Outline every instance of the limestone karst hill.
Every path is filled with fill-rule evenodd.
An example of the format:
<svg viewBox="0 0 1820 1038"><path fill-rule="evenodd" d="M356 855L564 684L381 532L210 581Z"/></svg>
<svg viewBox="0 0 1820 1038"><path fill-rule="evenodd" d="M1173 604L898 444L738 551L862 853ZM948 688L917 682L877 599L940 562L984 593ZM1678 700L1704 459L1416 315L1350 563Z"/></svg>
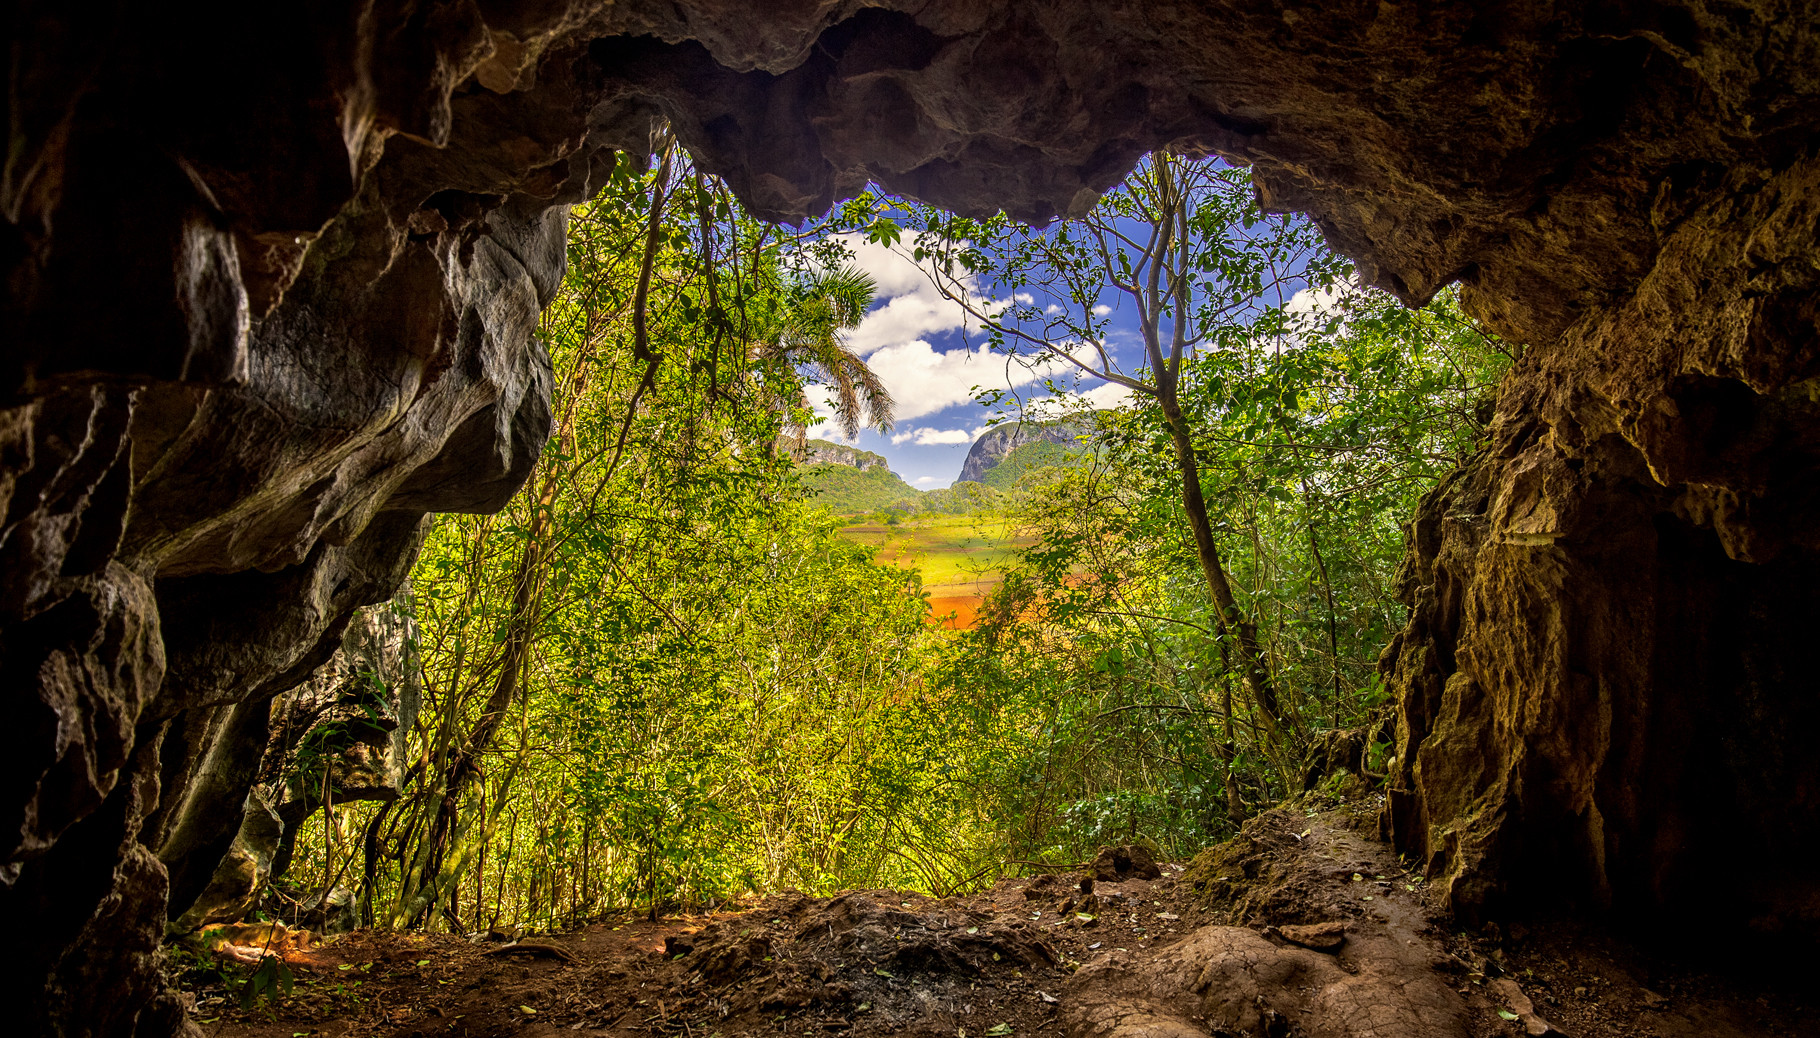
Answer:
<svg viewBox="0 0 1820 1038"><path fill-rule="evenodd" d="M1016 422L988 429L974 441L957 479L961 481L983 481L992 469L1005 461L1018 448L1037 443L1047 443L1070 449L1078 447L1082 438L1091 431L1090 423L1076 420Z"/></svg>

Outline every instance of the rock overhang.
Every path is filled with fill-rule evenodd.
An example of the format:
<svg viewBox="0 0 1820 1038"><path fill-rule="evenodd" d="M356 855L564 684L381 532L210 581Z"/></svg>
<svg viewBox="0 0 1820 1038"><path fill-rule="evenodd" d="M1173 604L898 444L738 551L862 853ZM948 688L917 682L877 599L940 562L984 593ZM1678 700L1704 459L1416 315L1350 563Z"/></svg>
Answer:
<svg viewBox="0 0 1820 1038"><path fill-rule="evenodd" d="M1687 835L1736 817L1777 830L1762 850L1783 855L1819 830L1811 809L1773 810L1760 790L1813 778L1814 753L1787 746L1775 771L1726 757L1724 796L1694 795L1695 772L1671 764L1703 728L1760 740L1767 718L1804 718L1800 689L1777 672L1799 647L1786 622L1712 645L1687 594L1800 619L1813 605L1799 590L1817 544L1813 367L1820 31L1799 5L1615 4L1352 5L937 2L448 3L264 12L119 8L96 19L42 5L13 22L12 146L0 182L0 259L8 271L0 455L0 668L25 694L7 716L3 914L35 935L47 972L12 978L33 1013L125 960L128 931L161 911L154 845L185 777L234 746L171 738L185 711L235 709L332 647L349 612L397 585L423 511L496 508L533 463L548 417L549 375L529 330L562 273L562 207L590 196L619 153L644 153L658 119L762 216L808 217L869 183L972 215L1004 209L1033 223L1082 208L1149 150L1171 144L1249 164L1266 208L1307 212L1368 280L1415 303L1457 279L1472 312L1530 350L1505 390L1488 451L1426 506L1409 571L1412 623L1387 659L1402 718L1389 828L1475 910L1503 896L1513 861L1567 863L1576 890L1646 905L1675 895ZM62 1025L104 1033L174 1018L142 968L115 1007ZM1617 717L1566 750L1542 718ZM1804 889L1792 880L1738 910L1776 912ZM1535 602L1571 607L1538 626Z"/></svg>

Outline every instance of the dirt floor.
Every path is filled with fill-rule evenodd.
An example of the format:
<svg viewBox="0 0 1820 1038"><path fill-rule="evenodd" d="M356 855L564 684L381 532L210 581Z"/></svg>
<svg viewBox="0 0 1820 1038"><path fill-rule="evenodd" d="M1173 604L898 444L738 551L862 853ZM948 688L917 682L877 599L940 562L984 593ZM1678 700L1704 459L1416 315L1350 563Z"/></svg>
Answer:
<svg viewBox="0 0 1820 1038"><path fill-rule="evenodd" d="M976 895L941 900L890 891L859 891L829 899L776 895L712 915L602 921L573 932L496 943L443 935L356 933L304 949L277 943L296 978L292 993L274 1004L243 1011L218 983L189 990L204 1033L217 1038L303 1038L316 1035L444 1036L643 1035L733 1038L744 1035L1162 1038L1257 1036L1276 1038L1564 1035L1676 1038L1820 1034L1820 983L1804 982L1815 963L1776 973L1745 969L1724 977L1659 959L1663 947L1636 948L1568 923L1465 935L1449 928L1430 908L1425 890L1369 832L1376 823L1341 810L1273 811L1249 823L1241 837L1188 863L1156 865L1141 848L1109 849L1083 871L1001 883Z"/></svg>

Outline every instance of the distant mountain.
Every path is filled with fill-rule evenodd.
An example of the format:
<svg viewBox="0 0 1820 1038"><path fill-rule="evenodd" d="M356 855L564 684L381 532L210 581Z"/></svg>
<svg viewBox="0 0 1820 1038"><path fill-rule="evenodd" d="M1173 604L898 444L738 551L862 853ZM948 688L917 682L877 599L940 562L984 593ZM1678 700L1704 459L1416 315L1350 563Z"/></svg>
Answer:
<svg viewBox="0 0 1820 1038"><path fill-rule="evenodd" d="M893 508L912 513L921 509L921 493L890 470L887 459L876 453L822 440L810 440L794 452L803 484L811 490L816 501L835 514L851 516Z"/></svg>
<svg viewBox="0 0 1820 1038"><path fill-rule="evenodd" d="M804 465L820 463L842 465L858 469L863 472L878 469L890 470L887 458L876 453L819 439L810 439L797 453L797 463Z"/></svg>
<svg viewBox="0 0 1820 1038"><path fill-rule="evenodd" d="M803 484L812 491L815 501L836 515L851 516L895 508L905 512L922 511L921 492L910 486L888 468L874 467L863 470L845 464L816 462L799 466L798 471Z"/></svg>
<svg viewBox="0 0 1820 1038"><path fill-rule="evenodd" d="M986 475L1019 448L1032 443L1046 443L1069 449L1079 449L1081 437L1092 434L1091 419L1060 419L1046 422L1022 422L995 427L974 441L957 481L973 481L993 484Z"/></svg>
<svg viewBox="0 0 1820 1038"><path fill-rule="evenodd" d="M1018 446L984 473L981 484L1001 493L1013 493L1025 475L1036 470L1079 464L1089 456L1079 445L1065 446L1045 440L1036 440Z"/></svg>

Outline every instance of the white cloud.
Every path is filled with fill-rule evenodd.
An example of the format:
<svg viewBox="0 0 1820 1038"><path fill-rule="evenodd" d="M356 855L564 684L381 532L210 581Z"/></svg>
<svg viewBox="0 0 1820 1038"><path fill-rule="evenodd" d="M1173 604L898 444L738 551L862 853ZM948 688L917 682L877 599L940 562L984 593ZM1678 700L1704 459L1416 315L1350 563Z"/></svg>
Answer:
<svg viewBox="0 0 1820 1038"><path fill-rule="evenodd" d="M909 428L891 437L894 444L961 444L977 438L977 432L913 427L912 421L970 401L977 386L1020 390L1075 371L1072 365L1057 357L1025 357L1012 360L999 354L963 348L941 349L932 344L949 333L976 329L965 308L940 294L920 267L908 256L856 236L847 236L843 243L852 251L854 264L875 280L882 303L869 312L848 340L896 399L896 418ZM1010 304L1010 300L996 300L979 291L978 281L969 278L961 284L974 308L991 314ZM824 395L816 400L818 415L825 418L810 431L812 435L839 440L838 433L825 419L832 411ZM1091 350L1081 346L1076 354L1085 360L1094 360ZM1019 301L1035 303L1027 293L1018 294Z"/></svg>
<svg viewBox="0 0 1820 1038"><path fill-rule="evenodd" d="M837 443L856 445L858 440L848 440L839 425L833 419L834 408L831 395L826 387L812 385L805 388L809 401L815 412L817 421L806 429L805 434L808 438L825 440Z"/></svg>
<svg viewBox="0 0 1820 1038"><path fill-rule="evenodd" d="M931 484L941 483L945 482L937 477L925 475L914 480L914 484L919 485L924 485Z"/></svg>
<svg viewBox="0 0 1820 1038"><path fill-rule="evenodd" d="M1108 382L1075 395L1096 409L1111 409L1123 406L1131 400L1134 394L1128 387L1114 383Z"/></svg>
<svg viewBox="0 0 1820 1038"><path fill-rule="evenodd" d="M1024 413L1036 418L1050 418L1081 414L1082 409L1103 410L1115 409L1134 402L1134 392L1125 386L1109 382L1103 382L1093 388L1046 395L1025 402Z"/></svg>
<svg viewBox="0 0 1820 1038"><path fill-rule="evenodd" d="M891 441L894 445L911 442L917 445L953 445L970 443L977 438L977 433L962 429L943 430L930 427L921 427L902 431L892 436Z"/></svg>
<svg viewBox="0 0 1820 1038"><path fill-rule="evenodd" d="M941 295L922 269L909 257L851 234L842 239L854 256L854 265L871 277L878 287L877 297L886 301L869 312L848 340L856 353L866 358L881 348L908 343L926 336L974 327L964 306ZM991 312L1006 305L976 293L972 278L963 283L974 306Z"/></svg>
<svg viewBox="0 0 1820 1038"><path fill-rule="evenodd" d="M1337 283L1324 289L1304 288L1298 291L1292 297L1284 309L1293 314L1303 314L1331 310L1351 297L1363 293L1358 287L1345 283Z"/></svg>
<svg viewBox="0 0 1820 1038"><path fill-rule="evenodd" d="M889 387L897 402L897 419L906 422L971 400L975 385L1020 389L1075 370L1066 361L1052 357L1012 360L999 354L967 349L938 350L928 342L921 339L882 348L866 359L870 367Z"/></svg>
<svg viewBox="0 0 1820 1038"><path fill-rule="evenodd" d="M1092 307L1092 313L1096 316L1105 316L1111 313L1111 307L1103 304Z"/></svg>

